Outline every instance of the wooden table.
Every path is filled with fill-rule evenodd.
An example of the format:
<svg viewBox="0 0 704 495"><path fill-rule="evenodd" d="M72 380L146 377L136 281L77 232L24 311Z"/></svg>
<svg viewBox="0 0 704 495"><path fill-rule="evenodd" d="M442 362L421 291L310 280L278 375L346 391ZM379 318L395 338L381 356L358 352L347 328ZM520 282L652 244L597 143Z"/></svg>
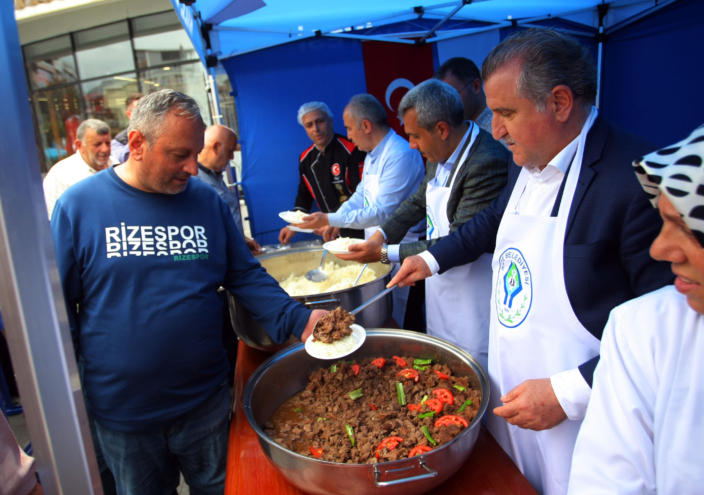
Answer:
<svg viewBox="0 0 704 495"><path fill-rule="evenodd" d="M247 381L256 368L270 356L240 342L235 377L235 401L236 405L230 429L225 495L303 495L304 493L285 480L270 464L261 449L257 435L247 421L242 406L242 396ZM439 495L462 495L503 494L519 495L537 494L509 457L500 447L488 431L482 426L474 449L464 466L450 479L429 493Z"/></svg>

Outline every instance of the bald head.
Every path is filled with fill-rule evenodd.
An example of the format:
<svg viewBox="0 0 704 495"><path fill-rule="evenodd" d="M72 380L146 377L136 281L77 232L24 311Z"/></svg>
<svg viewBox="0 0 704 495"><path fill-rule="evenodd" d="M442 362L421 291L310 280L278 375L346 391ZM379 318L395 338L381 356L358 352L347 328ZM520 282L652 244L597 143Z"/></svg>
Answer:
<svg viewBox="0 0 704 495"><path fill-rule="evenodd" d="M235 132L231 129L225 126L219 125L213 125L205 130L204 147L198 158L199 163L209 169L217 173L223 172L230 160L234 159L234 152L238 142L238 138Z"/></svg>

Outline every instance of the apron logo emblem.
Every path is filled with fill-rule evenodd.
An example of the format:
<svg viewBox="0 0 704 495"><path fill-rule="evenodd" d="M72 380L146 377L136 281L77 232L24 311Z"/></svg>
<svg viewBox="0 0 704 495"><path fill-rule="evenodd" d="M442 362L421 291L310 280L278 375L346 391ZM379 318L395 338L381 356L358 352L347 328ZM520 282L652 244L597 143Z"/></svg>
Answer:
<svg viewBox="0 0 704 495"><path fill-rule="evenodd" d="M509 248L499 257L497 274L495 300L497 316L500 323L505 326L511 328L519 326L527 316L532 304L532 278L530 270L521 252L514 248Z"/></svg>
<svg viewBox="0 0 704 495"><path fill-rule="evenodd" d="M339 176L340 174L340 168L339 164L335 163L332 167L331 170L333 175L335 176Z"/></svg>
<svg viewBox="0 0 704 495"><path fill-rule="evenodd" d="M426 216L427 228L427 239L429 240L434 238L435 226L431 213L428 211Z"/></svg>
<svg viewBox="0 0 704 495"><path fill-rule="evenodd" d="M366 208L370 207L370 200L368 195L366 191L365 190L364 199L364 207Z"/></svg>

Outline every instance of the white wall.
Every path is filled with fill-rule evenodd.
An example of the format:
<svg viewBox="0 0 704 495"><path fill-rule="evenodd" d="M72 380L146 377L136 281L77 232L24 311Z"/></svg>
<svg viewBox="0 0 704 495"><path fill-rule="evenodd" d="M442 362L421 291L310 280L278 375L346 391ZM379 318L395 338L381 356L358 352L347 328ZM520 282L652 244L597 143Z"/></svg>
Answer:
<svg viewBox="0 0 704 495"><path fill-rule="evenodd" d="M125 19L174 9L169 0L100 0L71 8L29 17L25 17L30 9L43 6L29 7L19 11L18 27L21 45L50 38L71 32L89 28ZM61 4L64 2L53 2L45 5ZM71 0L63 0L67 3Z"/></svg>

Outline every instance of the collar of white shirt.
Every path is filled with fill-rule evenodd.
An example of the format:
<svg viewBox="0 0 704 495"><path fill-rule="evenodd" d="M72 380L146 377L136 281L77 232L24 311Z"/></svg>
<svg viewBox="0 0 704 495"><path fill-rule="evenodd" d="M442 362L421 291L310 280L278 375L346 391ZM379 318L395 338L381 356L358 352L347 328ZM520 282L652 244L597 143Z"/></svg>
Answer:
<svg viewBox="0 0 704 495"><path fill-rule="evenodd" d="M443 184L443 186L447 186L447 182L451 173L455 163L459 159L459 154L462 150L473 128L473 124L471 122L461 141L452 154L445 162L438 162L437 166L436 175L439 184Z"/></svg>

